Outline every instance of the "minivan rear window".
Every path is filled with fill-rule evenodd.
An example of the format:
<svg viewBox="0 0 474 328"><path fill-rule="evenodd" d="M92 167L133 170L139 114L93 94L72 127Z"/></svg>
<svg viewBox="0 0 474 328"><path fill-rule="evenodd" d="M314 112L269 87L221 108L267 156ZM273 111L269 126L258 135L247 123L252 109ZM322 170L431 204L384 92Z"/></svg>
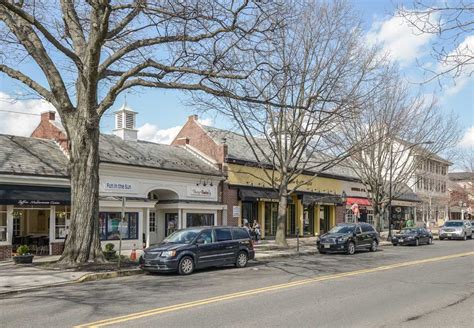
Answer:
<svg viewBox="0 0 474 328"><path fill-rule="evenodd" d="M231 230L228 228L219 228L215 229L216 238L217 242L222 241L232 240Z"/></svg>
<svg viewBox="0 0 474 328"><path fill-rule="evenodd" d="M248 232L247 231L247 230L240 228L235 228L237 229L233 229L233 235L234 239L249 239L250 237Z"/></svg>

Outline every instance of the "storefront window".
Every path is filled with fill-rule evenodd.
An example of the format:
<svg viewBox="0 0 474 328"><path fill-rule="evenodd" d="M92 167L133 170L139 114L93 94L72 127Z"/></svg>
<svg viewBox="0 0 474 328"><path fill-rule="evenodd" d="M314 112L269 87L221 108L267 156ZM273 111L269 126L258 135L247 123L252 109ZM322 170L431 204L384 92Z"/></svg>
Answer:
<svg viewBox="0 0 474 328"><path fill-rule="evenodd" d="M150 212L149 215L149 231L152 232L156 232L156 213L154 212Z"/></svg>
<svg viewBox="0 0 474 328"><path fill-rule="evenodd" d="M355 223L356 221L355 222L355 217L351 209L346 209L345 220L345 222L350 223Z"/></svg>
<svg viewBox="0 0 474 328"><path fill-rule="evenodd" d="M254 220L258 220L258 203L256 202L242 202L242 219L246 219L250 225L252 225Z"/></svg>
<svg viewBox="0 0 474 328"><path fill-rule="evenodd" d="M214 214L204 213L187 213L186 218L187 227L200 226L213 226L214 224Z"/></svg>
<svg viewBox="0 0 474 328"><path fill-rule="evenodd" d="M70 207L68 206L57 206L56 208L55 223L55 238L58 239L65 239L65 238L68 233L67 228L68 223L70 219Z"/></svg>
<svg viewBox="0 0 474 328"><path fill-rule="evenodd" d="M268 236L274 236L276 233L277 228L278 212L278 203L270 202L266 202L265 205L265 235Z"/></svg>
<svg viewBox="0 0 474 328"><path fill-rule="evenodd" d="M0 205L0 242L5 241L7 241L7 218L6 205Z"/></svg>
<svg viewBox="0 0 474 328"><path fill-rule="evenodd" d="M120 234L123 240L132 239L138 239L138 212L129 212L125 213L125 217L122 221L120 212L99 212L99 226L100 236L101 240L116 240L120 239Z"/></svg>
<svg viewBox="0 0 474 328"><path fill-rule="evenodd" d="M304 212L304 224L303 228L304 232L304 235L314 235L314 206L309 206Z"/></svg>

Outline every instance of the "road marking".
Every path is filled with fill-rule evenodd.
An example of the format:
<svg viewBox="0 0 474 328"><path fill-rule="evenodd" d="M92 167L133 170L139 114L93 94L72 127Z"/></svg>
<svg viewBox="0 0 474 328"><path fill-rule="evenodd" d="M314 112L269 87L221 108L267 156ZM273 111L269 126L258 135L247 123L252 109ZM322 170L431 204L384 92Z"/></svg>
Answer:
<svg viewBox="0 0 474 328"><path fill-rule="evenodd" d="M451 255L431 258L406 262L397 263L368 269L363 269L354 271L309 278L288 283L279 284L250 290L213 297L205 299L162 307L112 318L89 323L76 326L76 328L89 327L101 327L128 321L175 311L228 300L284 289L286 289L311 283L332 280L364 274L383 271L410 266L435 262L474 255L474 252L467 252Z"/></svg>

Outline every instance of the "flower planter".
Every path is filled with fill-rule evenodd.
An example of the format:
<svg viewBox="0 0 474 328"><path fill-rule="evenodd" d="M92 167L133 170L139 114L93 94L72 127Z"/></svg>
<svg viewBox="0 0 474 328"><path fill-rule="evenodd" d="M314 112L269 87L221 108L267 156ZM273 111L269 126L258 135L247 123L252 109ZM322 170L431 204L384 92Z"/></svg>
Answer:
<svg viewBox="0 0 474 328"><path fill-rule="evenodd" d="M106 260L111 260L115 259L116 255L116 250L113 250L109 251L103 251L104 256Z"/></svg>
<svg viewBox="0 0 474 328"><path fill-rule="evenodd" d="M28 254L26 255L18 255L13 257L13 260L15 264L32 264L34 255Z"/></svg>

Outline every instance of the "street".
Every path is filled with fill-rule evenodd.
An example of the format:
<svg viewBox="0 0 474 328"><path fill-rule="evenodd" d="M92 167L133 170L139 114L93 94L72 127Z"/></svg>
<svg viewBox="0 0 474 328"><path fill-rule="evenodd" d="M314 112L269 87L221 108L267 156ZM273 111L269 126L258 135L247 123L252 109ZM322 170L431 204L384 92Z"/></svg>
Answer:
<svg viewBox="0 0 474 328"><path fill-rule="evenodd" d="M224 268L199 271L190 276L183 277L172 274L143 275L65 286L0 298L0 321L3 327L63 327L80 325L137 327L148 326L173 327L249 327L253 326L270 327L425 327L441 326L448 327L468 327L474 320L474 252L474 241L436 241L435 245L415 247L385 247L375 253L361 252L353 256L341 255L319 255L284 258L252 263L245 269Z"/></svg>

